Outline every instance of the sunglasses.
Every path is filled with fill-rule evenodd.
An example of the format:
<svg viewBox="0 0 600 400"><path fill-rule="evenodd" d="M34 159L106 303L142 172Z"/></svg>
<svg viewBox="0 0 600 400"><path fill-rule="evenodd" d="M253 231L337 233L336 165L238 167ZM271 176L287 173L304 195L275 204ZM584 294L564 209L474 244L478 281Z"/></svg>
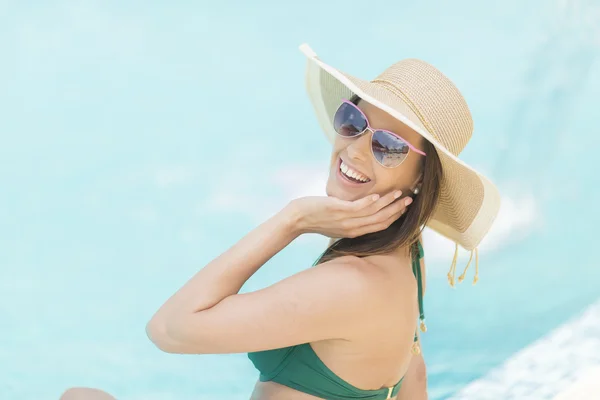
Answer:
<svg viewBox="0 0 600 400"><path fill-rule="evenodd" d="M345 138L357 138L368 130L372 133L371 144L372 153L375 159L383 166L387 168L393 168L399 166L408 156L409 151L412 150L419 154L425 156L426 154L412 145L407 141L397 134L386 130L376 130L372 129L365 114L353 103L345 99L335 113L333 122L334 128L338 135Z"/></svg>

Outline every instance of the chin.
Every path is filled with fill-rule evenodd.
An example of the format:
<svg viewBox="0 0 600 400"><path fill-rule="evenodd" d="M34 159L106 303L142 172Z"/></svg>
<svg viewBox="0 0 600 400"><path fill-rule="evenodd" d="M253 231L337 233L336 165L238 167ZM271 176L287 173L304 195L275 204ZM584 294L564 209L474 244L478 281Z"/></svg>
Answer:
<svg viewBox="0 0 600 400"><path fill-rule="evenodd" d="M325 192L326 192L327 196L334 197L342 200L351 201L356 200L365 196L370 193L364 193L362 196L358 193L353 193L343 189L339 187L336 183L336 177L331 177L331 175L328 179Z"/></svg>
<svg viewBox="0 0 600 400"><path fill-rule="evenodd" d="M336 189L331 183L331 178L329 178L327 183L326 186L326 195L331 197L335 197L344 200L348 200L348 199L344 197L348 196L346 195L341 191Z"/></svg>
<svg viewBox="0 0 600 400"><path fill-rule="evenodd" d="M375 181L370 179L366 182L363 183L354 181L345 176L341 171L342 167L341 168L342 159L336 156L332 161L326 186L326 194L329 196L338 198L342 200L351 201L359 199L373 193L375 189Z"/></svg>

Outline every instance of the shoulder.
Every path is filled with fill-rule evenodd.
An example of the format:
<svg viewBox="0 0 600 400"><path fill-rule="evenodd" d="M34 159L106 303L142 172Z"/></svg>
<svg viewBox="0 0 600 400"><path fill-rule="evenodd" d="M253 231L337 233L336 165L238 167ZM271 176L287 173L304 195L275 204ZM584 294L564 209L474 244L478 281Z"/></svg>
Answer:
<svg viewBox="0 0 600 400"><path fill-rule="evenodd" d="M412 261L411 256L397 253L391 254L364 257L364 261L371 266L364 272L373 275L377 275L372 279L379 281L380 289L384 289L386 294L386 298L388 302L392 293L399 295L401 299L412 299L417 293L416 279L412 270Z"/></svg>
<svg viewBox="0 0 600 400"><path fill-rule="evenodd" d="M368 295L377 293L381 288L381 284L385 281L385 277L381 268L365 258L361 258L354 256L342 256L316 266L310 269L314 272L314 278L328 285L335 286L340 286L338 294L342 293ZM373 298L370 295L368 299Z"/></svg>
<svg viewBox="0 0 600 400"><path fill-rule="evenodd" d="M376 306L381 294L382 286L385 282L385 277L378 267L361 258L353 256L342 256L303 270L255 293L266 294L265 298L281 305L286 304L291 308L287 311L296 311L303 310L314 315L320 314L332 316L336 319L342 319L353 316L359 316L363 313L368 313Z"/></svg>
<svg viewBox="0 0 600 400"><path fill-rule="evenodd" d="M225 353L252 352L287 347L303 343L334 339L349 339L364 331L379 313L381 282L382 280L364 260L354 257L341 257L304 270L260 290L228 296L213 307L187 316L185 320L178 321L173 339L183 344L176 351L200 353Z"/></svg>
<svg viewBox="0 0 600 400"><path fill-rule="evenodd" d="M323 263L304 271L297 278L295 288L305 294L313 293L322 301L321 305L330 309L330 311L351 316L356 320L369 316L376 317L376 310L381 310L389 300L389 291L395 289L393 284L391 284L389 275L381 265L369 259L370 257L361 258L354 256L343 256Z"/></svg>
<svg viewBox="0 0 600 400"><path fill-rule="evenodd" d="M383 292L384 276L366 260L352 256L343 256L306 269L253 294L264 293L261 303L264 310L268 310L267 314L280 320L291 319L289 326L302 333L304 339L296 343L336 338L349 338L361 331L366 322L376 317L384 302Z"/></svg>
<svg viewBox="0 0 600 400"><path fill-rule="evenodd" d="M390 307L398 308L398 302L411 307L417 295L417 289L415 277L412 270L410 257L405 257L394 254L378 255L361 258L353 256L344 256L319 265L322 271L315 271L315 275L319 274L318 280L328 281L330 285L339 286L334 290L337 294L347 298L352 305L359 297L362 305L361 309L375 317L373 310L386 310Z"/></svg>

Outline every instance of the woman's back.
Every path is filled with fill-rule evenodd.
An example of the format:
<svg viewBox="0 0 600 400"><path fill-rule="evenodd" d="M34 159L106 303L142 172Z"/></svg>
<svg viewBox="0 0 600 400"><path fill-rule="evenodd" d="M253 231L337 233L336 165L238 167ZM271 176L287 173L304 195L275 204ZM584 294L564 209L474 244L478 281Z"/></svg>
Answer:
<svg viewBox="0 0 600 400"><path fill-rule="evenodd" d="M421 267L420 258L411 261L409 256L398 251L389 255L354 258L356 265L364 271L366 278L378 285L380 300L369 315L356 321L356 327L345 338L325 340L284 348L252 353L248 356L262 373L253 393L253 399L284 399L299 400L319 398L370 399L387 398L392 393L397 394L411 359L411 348L414 338L416 321L419 314L417 281L412 266ZM423 253L420 247L417 256Z"/></svg>

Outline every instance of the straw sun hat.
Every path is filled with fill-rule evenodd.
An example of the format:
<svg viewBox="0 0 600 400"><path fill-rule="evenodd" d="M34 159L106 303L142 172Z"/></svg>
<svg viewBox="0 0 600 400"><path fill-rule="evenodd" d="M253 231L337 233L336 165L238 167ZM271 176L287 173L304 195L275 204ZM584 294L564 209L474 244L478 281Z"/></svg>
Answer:
<svg viewBox="0 0 600 400"><path fill-rule="evenodd" d="M335 141L336 133L333 126L333 116L343 99L348 99L354 94L401 121L434 145L440 158L443 170L440 199L427 226L455 243L455 252L448 276L450 284L454 286L458 245L471 252L465 273L475 253L476 267L474 284L477 280L478 266L477 247L487 233L498 213L500 202L499 192L490 180L462 161L458 157L472 136L473 123L469 109L462 95L450 80L434 67L423 61L415 59L404 59L390 66L372 81L366 81L352 76L322 62L306 43L299 47L307 57L306 76L306 88L320 125L330 142ZM464 271L458 281L464 279Z"/></svg>

